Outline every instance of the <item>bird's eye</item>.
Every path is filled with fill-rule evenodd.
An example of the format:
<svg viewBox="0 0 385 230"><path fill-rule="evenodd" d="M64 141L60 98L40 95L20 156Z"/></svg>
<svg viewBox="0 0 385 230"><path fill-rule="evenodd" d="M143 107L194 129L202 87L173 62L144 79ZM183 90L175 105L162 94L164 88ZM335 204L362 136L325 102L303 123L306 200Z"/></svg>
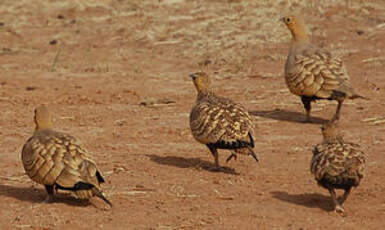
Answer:
<svg viewBox="0 0 385 230"><path fill-rule="evenodd" d="M288 16L286 19L287 24L288 23L292 22L291 21L291 20Z"/></svg>

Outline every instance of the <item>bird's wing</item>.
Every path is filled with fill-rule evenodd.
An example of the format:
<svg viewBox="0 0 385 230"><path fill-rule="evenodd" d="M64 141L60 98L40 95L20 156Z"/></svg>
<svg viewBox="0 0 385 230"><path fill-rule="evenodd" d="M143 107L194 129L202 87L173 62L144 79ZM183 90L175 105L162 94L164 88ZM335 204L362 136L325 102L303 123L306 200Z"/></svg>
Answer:
<svg viewBox="0 0 385 230"><path fill-rule="evenodd" d="M211 143L215 143L219 141L229 142L240 141L251 142L249 135L248 135L253 126L250 116L243 106L225 98L218 97L199 102L193 109L190 116L190 127L195 138L199 141L206 144Z"/></svg>
<svg viewBox="0 0 385 230"><path fill-rule="evenodd" d="M324 143L316 146L313 151L314 154L311 163L311 170L317 180L320 180L326 176L329 178L336 178L337 180L341 180L345 178L359 179L360 178L355 178L358 174L361 179L363 172L365 163L366 155L360 150L358 145L354 145L349 143Z"/></svg>
<svg viewBox="0 0 385 230"><path fill-rule="evenodd" d="M67 134L51 131L42 131L37 133L31 138L27 142L24 146L22 152L22 158L24 167L28 175L36 182L46 185L51 185L56 184L63 188L71 190L76 190L75 186L79 182L85 183L97 187L99 187L98 170L95 163L91 160L87 151L81 143L75 138Z"/></svg>
<svg viewBox="0 0 385 230"><path fill-rule="evenodd" d="M306 96L315 96L321 98L329 98L333 97L335 93L340 93L350 96L354 94L353 90L349 82L349 77L345 68L342 62L339 58L333 56L326 50L309 45L308 47L303 48L297 52L293 51L292 56L287 63L285 71L286 82L290 89L294 94Z"/></svg>

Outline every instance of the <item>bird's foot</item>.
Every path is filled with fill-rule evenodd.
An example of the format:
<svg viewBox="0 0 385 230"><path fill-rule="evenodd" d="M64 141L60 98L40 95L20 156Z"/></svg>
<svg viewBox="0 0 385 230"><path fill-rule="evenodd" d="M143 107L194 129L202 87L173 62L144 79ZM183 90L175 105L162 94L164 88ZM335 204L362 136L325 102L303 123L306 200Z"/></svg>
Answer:
<svg viewBox="0 0 385 230"><path fill-rule="evenodd" d="M53 203L54 201L54 196L52 195L47 195L47 196L42 203Z"/></svg>
<svg viewBox="0 0 385 230"><path fill-rule="evenodd" d="M226 159L226 163L228 163L231 159L235 158L233 159L237 160L237 155L233 153L231 153L231 155Z"/></svg>
<svg viewBox="0 0 385 230"><path fill-rule="evenodd" d="M304 123L313 123L313 121L311 117L310 116L306 116L306 118L301 121Z"/></svg>
<svg viewBox="0 0 385 230"><path fill-rule="evenodd" d="M346 201L346 197L342 196L338 198L338 201L341 205Z"/></svg>
<svg viewBox="0 0 385 230"><path fill-rule="evenodd" d="M218 165L214 164L214 165L207 166L206 169L213 172L217 172L221 171L221 169L222 167Z"/></svg>
<svg viewBox="0 0 385 230"><path fill-rule="evenodd" d="M340 215L340 216L345 217L346 215L345 211L341 205L337 205L335 208L335 212Z"/></svg>
<svg viewBox="0 0 385 230"><path fill-rule="evenodd" d="M339 121L340 117L339 115L334 115L330 120L329 122L331 123L335 122L336 123Z"/></svg>
<svg viewBox="0 0 385 230"><path fill-rule="evenodd" d="M217 172L230 173L234 172L234 169L233 169L226 167L217 166L213 165L215 166L210 166L206 169L209 171L219 173Z"/></svg>

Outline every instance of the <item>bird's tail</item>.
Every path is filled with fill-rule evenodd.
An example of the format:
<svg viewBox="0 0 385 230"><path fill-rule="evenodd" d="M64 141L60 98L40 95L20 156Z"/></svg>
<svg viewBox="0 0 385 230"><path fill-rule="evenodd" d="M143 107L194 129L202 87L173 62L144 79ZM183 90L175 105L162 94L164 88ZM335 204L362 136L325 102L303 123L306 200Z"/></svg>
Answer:
<svg viewBox="0 0 385 230"><path fill-rule="evenodd" d="M240 154L247 155L251 155L258 163L259 161L259 160L252 147L248 146L248 147L236 149L234 151L235 153ZM231 154L234 155L236 154Z"/></svg>
<svg viewBox="0 0 385 230"><path fill-rule="evenodd" d="M94 191L95 196L96 196L100 198L104 201L111 207L113 206L111 202L106 198L103 192L99 189L95 187L93 188L92 189L93 193Z"/></svg>
<svg viewBox="0 0 385 230"><path fill-rule="evenodd" d="M371 100L369 98L358 94L354 94L348 98L353 99L354 99L358 98L366 100Z"/></svg>
<svg viewBox="0 0 385 230"><path fill-rule="evenodd" d="M259 160L257 156L254 151L250 148L250 155L257 161L255 162L259 162Z"/></svg>

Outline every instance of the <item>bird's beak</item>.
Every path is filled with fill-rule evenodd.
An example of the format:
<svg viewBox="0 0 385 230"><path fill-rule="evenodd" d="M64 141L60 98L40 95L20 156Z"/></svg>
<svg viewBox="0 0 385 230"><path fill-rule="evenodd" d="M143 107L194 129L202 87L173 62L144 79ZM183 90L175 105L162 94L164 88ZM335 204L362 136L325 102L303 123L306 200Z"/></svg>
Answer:
<svg viewBox="0 0 385 230"><path fill-rule="evenodd" d="M193 79L191 80L195 80L196 77L195 74L190 74L189 76Z"/></svg>
<svg viewBox="0 0 385 230"><path fill-rule="evenodd" d="M280 22L284 22L284 17L280 17L278 21Z"/></svg>

